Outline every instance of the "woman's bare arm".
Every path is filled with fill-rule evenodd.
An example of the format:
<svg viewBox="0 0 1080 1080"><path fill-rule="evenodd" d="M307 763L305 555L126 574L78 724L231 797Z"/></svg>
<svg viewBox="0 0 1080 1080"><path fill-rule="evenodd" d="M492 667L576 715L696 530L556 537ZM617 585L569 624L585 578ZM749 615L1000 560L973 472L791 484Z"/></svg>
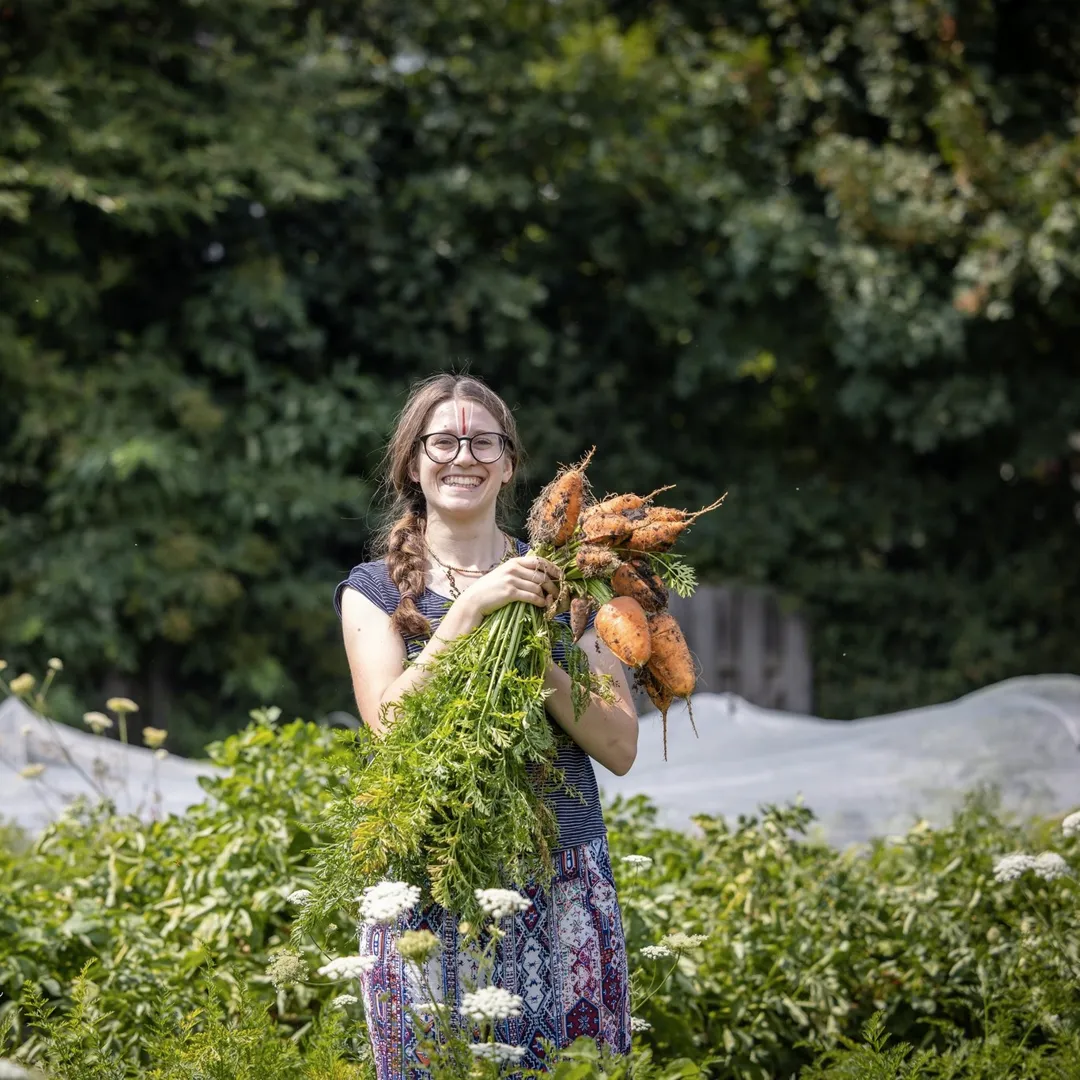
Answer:
<svg viewBox="0 0 1080 1080"><path fill-rule="evenodd" d="M453 604L414 662L406 667L406 650L403 638L392 628L390 617L359 591L347 587L342 594L342 631L357 706L364 722L376 736L383 734L386 720L392 720L393 705L407 692L422 685L428 678L426 664L441 652L452 639L471 630L476 623L467 605Z"/></svg>
<svg viewBox="0 0 1080 1080"><path fill-rule="evenodd" d="M611 772L621 776L629 771L636 757L638 738L638 718L621 663L590 629L579 642L596 674L611 676L616 701L609 703L595 693L582 715L575 721L571 693L571 681L569 675L555 664L550 664L545 676L545 688L551 691L545 703L549 713L582 749Z"/></svg>

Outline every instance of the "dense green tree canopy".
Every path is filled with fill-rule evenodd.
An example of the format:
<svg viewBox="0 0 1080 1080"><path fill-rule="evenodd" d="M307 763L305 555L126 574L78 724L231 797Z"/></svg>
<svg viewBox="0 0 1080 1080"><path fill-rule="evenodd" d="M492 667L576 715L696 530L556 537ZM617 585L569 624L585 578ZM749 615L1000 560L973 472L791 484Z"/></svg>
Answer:
<svg viewBox="0 0 1080 1080"><path fill-rule="evenodd" d="M1080 396L1073 351L1080 319L1080 23L1057 1L747 0L732 4L501 0L345 5L238 0L171 5L55 0L22 7L7 0L0 21L0 648L12 663L64 656L76 713L111 685L142 693L157 717L210 729L269 699L308 716L351 704L329 589L365 551L378 453L408 379L466 361L516 405L529 452L528 493L561 461L597 443L594 483L607 489L675 482L687 505L730 489L728 505L694 529L690 551L706 577L772 583L811 620L819 712L843 716L941 699L1017 672L1078 668L1080 575L1076 551Z"/></svg>

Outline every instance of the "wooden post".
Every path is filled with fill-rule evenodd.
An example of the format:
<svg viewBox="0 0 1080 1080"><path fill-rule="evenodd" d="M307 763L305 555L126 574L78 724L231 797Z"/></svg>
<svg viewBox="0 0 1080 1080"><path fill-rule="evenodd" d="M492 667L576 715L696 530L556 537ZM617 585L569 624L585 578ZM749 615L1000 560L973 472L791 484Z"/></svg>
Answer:
<svg viewBox="0 0 1080 1080"><path fill-rule="evenodd" d="M682 628L699 667L698 692L712 693L733 692L755 704L776 709L809 713L812 709L812 674L807 626L798 614L783 610L775 593L763 588L701 585L688 600L672 595L668 607ZM641 692L636 701L640 712L651 708L647 696Z"/></svg>

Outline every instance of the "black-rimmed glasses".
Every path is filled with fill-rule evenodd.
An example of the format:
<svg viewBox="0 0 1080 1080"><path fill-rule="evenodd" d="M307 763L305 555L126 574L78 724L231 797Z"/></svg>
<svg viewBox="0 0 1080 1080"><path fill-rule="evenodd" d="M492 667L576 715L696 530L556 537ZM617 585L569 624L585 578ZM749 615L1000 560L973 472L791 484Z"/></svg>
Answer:
<svg viewBox="0 0 1080 1080"><path fill-rule="evenodd" d="M471 455L477 462L489 464L499 460L510 444L510 439L501 433L487 432L461 437L445 432L438 432L419 436L418 441L422 444L427 455L431 460L439 464L450 463L456 459L463 443L468 445Z"/></svg>

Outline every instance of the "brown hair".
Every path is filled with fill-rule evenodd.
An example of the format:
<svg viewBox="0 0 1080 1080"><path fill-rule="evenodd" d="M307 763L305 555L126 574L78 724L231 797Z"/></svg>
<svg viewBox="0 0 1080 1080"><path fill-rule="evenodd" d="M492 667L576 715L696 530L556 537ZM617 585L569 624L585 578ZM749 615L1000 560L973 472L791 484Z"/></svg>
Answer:
<svg viewBox="0 0 1080 1080"><path fill-rule="evenodd" d="M477 403L493 415L511 442L507 449L516 475L521 459L515 420L507 404L479 379L469 375L439 374L414 385L396 421L383 461L383 488L394 497L376 541L375 555L385 554L389 575L400 594L400 602L392 617L391 626L403 636L423 636L431 633L431 625L417 608L415 602L424 592L425 566L424 536L426 527L426 502L420 486L408 473L417 453L417 439L422 434L432 411L445 401L460 399ZM511 495L511 484L506 484L498 497L502 506Z"/></svg>

